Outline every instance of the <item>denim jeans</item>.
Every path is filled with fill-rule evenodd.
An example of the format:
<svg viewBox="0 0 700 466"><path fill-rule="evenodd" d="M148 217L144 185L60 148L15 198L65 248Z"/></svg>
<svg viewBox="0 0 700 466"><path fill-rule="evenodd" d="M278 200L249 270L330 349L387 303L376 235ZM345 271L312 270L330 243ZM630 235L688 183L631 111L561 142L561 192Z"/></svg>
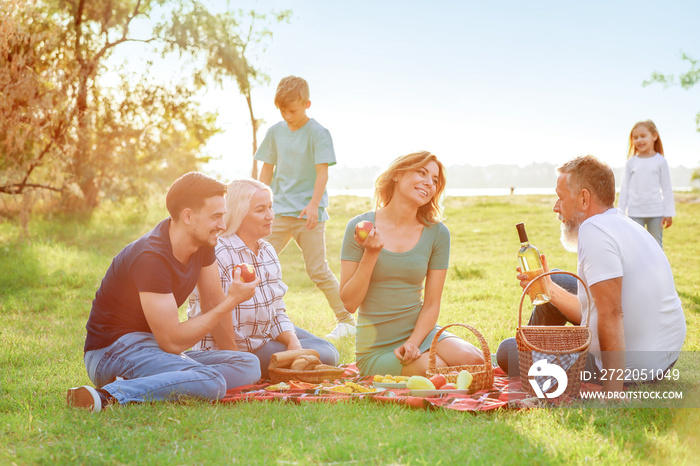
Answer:
<svg viewBox="0 0 700 466"><path fill-rule="evenodd" d="M151 333L143 332L134 332L122 336L115 342L107 347L85 353L84 360L89 377L96 387L104 389L117 399L120 404L167 400L176 401L182 396L187 396L211 400L218 400L223 398L227 389L255 383L261 378L258 359L250 353L231 351L189 351L179 354L168 353L162 350Z"/></svg>
<svg viewBox="0 0 700 466"><path fill-rule="evenodd" d="M319 354L321 362L328 365L337 366L339 359L339 353L333 344L312 334L307 331L295 326L296 335L304 349L315 349ZM272 354L287 350L286 345L274 340L270 340L265 344L254 352L255 356L259 359L261 376L264 379L269 379L269 374L268 369Z"/></svg>
<svg viewBox="0 0 700 466"><path fill-rule="evenodd" d="M647 230L656 240L663 249L662 239L663 233L663 228L662 223L663 217L629 217L634 221L647 229Z"/></svg>
<svg viewBox="0 0 700 466"><path fill-rule="evenodd" d="M272 232L266 239L279 255L292 239L296 242L302 253L306 271L309 277L324 294L326 299L333 310L338 322L354 323L354 318L345 308L339 294L339 285L338 281L330 269L326 259L325 222L318 222L315 227L310 231L306 229L306 219L293 217L281 216L275 218Z"/></svg>

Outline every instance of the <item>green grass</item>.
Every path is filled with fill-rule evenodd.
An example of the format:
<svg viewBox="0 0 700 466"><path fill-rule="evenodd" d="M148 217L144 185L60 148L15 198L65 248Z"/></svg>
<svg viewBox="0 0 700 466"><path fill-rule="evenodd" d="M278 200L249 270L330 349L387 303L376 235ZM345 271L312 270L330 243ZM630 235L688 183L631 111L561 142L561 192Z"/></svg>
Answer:
<svg viewBox="0 0 700 466"><path fill-rule="evenodd" d="M199 464L314 464L318 463L385 464L550 464L569 463L696 464L700 449L700 428L697 409L583 408L463 413L447 410L425 411L364 401L331 405L321 404L249 403L217 405L190 400L180 404L157 403L119 407L96 415L67 408L64 399L67 387L89 383L82 361L84 327L94 294L113 256L126 244L152 228L166 213L162 207L149 209L133 206L103 206L89 224L62 218L32 220L30 243L18 243L18 226L6 221L0 225L0 464ZM546 253L550 266L575 271L576 257L560 247L558 224L551 210L553 198L548 196L450 198L447 204L447 223L452 235L451 264L443 297L440 324L465 322L479 328L494 352L500 340L515 335L520 291L515 279L516 253L519 246L514 224L524 220L533 243ZM700 339L700 204L689 195L678 195L676 217L664 240L689 325L684 351L699 351ZM296 324L322 336L334 327L334 315L306 275L299 250L292 244L280 255L289 292L285 300ZM347 197L332 198L327 233L328 259L334 273L339 274L339 251L346 220L369 209L369 200ZM353 345L347 340L338 346L344 363L354 360Z"/></svg>

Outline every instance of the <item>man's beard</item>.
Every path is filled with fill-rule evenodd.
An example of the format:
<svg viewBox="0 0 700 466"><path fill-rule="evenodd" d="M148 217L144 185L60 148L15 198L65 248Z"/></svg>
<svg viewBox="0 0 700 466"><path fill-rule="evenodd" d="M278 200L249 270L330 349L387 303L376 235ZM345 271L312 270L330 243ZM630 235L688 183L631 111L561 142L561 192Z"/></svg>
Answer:
<svg viewBox="0 0 700 466"><path fill-rule="evenodd" d="M566 222L560 214L556 217L562 222L560 226L561 232L560 240L565 250L569 252L577 252L578 240L578 234L580 226L584 219L584 214L581 212L574 212L571 219Z"/></svg>

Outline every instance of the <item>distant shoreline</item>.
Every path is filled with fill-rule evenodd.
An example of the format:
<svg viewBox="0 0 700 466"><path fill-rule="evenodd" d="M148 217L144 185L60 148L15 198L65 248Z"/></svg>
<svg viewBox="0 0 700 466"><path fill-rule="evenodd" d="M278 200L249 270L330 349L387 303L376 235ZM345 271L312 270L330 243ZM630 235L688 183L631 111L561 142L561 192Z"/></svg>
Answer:
<svg viewBox="0 0 700 466"><path fill-rule="evenodd" d="M463 197L486 196L504 196L511 195L511 188L447 188L445 193L446 197ZM329 188L328 193L330 197L345 195L366 198L372 198L375 190L371 188L343 189L337 189ZM512 195L555 195L555 190L553 186L550 188L514 188ZM693 187L673 187L674 192L689 192L693 190Z"/></svg>

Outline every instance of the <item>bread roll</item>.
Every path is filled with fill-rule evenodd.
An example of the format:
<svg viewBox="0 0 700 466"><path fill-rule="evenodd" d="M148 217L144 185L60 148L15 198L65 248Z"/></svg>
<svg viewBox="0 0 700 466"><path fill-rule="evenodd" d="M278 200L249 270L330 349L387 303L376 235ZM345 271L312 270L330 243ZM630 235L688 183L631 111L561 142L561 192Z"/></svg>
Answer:
<svg viewBox="0 0 700 466"><path fill-rule="evenodd" d="M290 367L291 370L295 370L299 371L308 369L309 363L306 359L302 357L297 357L293 362Z"/></svg>
<svg viewBox="0 0 700 466"><path fill-rule="evenodd" d="M338 367L324 364L320 364L316 366L315 365L314 369L319 371L322 370L328 370L339 369Z"/></svg>
<svg viewBox="0 0 700 466"><path fill-rule="evenodd" d="M302 349L298 350L289 350L281 352L275 353L271 356L271 359L269 367L270 369L275 368L290 368L295 359L300 356L305 355L312 355L318 358L319 354L316 350L310 349Z"/></svg>

